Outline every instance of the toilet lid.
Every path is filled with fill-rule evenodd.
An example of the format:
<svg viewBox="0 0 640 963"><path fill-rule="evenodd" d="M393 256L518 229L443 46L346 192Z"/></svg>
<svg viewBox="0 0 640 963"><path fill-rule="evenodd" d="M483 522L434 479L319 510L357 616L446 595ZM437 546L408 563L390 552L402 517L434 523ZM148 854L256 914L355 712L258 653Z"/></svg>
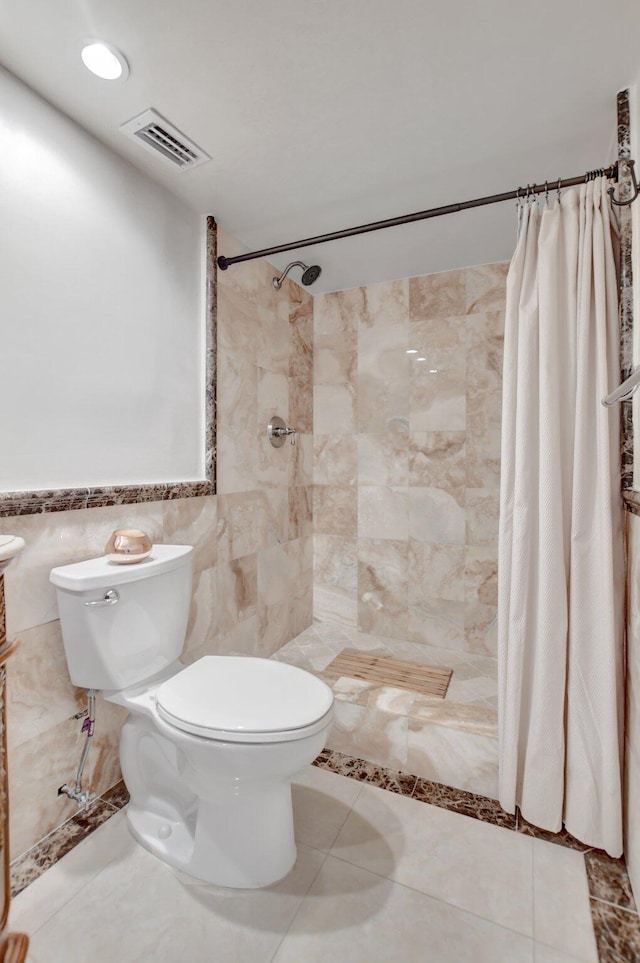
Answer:
<svg viewBox="0 0 640 963"><path fill-rule="evenodd" d="M242 657L206 656L187 667L161 685L156 692L157 709L163 718L178 728L201 735L214 735L220 732L257 734L299 729L311 725L327 714L333 703L333 694L328 685L305 670L274 660Z"/></svg>

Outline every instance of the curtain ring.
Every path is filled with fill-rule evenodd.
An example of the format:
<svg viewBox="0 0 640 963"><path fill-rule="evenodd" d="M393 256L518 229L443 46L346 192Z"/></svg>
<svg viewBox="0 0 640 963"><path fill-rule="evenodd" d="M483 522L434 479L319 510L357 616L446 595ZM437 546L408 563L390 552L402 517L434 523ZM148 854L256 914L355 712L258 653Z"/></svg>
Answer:
<svg viewBox="0 0 640 963"><path fill-rule="evenodd" d="M545 207L549 208L549 196L548 183L545 179Z"/></svg>
<svg viewBox="0 0 640 963"><path fill-rule="evenodd" d="M559 205L561 201L561 194L562 182L561 178L558 178L556 191L557 189L557 198Z"/></svg>

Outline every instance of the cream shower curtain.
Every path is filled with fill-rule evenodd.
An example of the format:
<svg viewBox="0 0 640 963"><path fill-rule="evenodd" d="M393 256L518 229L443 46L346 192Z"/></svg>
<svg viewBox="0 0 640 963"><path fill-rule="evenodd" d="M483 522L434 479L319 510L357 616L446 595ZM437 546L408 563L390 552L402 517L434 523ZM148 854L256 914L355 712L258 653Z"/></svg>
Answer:
<svg viewBox="0 0 640 963"><path fill-rule="evenodd" d="M567 194L550 208L527 203L523 211L517 246L508 275L505 339L499 561L500 802L509 813L519 806L525 819L552 832L566 829L584 842L618 856L622 853L623 571L622 509L620 495L619 409L606 409L599 400L619 383L617 287L606 179L598 178Z"/></svg>

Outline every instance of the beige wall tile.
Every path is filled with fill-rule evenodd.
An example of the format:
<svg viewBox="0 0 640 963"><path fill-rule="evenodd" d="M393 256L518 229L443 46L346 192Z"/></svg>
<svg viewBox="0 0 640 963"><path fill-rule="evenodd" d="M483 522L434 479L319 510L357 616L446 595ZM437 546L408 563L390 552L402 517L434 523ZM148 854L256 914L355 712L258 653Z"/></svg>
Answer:
<svg viewBox="0 0 640 963"><path fill-rule="evenodd" d="M443 599L460 603L465 601L465 549L463 545L438 544L426 543L410 537L409 542L409 600L411 604L417 604L425 597Z"/></svg>
<svg viewBox="0 0 640 963"><path fill-rule="evenodd" d="M358 484L362 486L409 486L409 437L404 425L396 423L394 430L374 434L362 433L357 436L357 458Z"/></svg>
<svg viewBox="0 0 640 963"><path fill-rule="evenodd" d="M409 489L405 487L375 486L360 485L358 491L358 537L368 539L382 539L407 540L409 532Z"/></svg>
<svg viewBox="0 0 640 963"><path fill-rule="evenodd" d="M356 537L358 529L358 495L355 487L314 485L313 492L313 503L314 533L321 535L339 535L345 537Z"/></svg>
<svg viewBox="0 0 640 963"><path fill-rule="evenodd" d="M448 272L411 278L409 282L409 295L410 315L412 319L423 318L448 317L454 315L462 315L466 313L466 297L465 274L464 270L457 270Z"/></svg>
<svg viewBox="0 0 640 963"><path fill-rule="evenodd" d="M371 539L358 537L358 628L364 632L406 639L408 628L408 545L406 540Z"/></svg>
<svg viewBox="0 0 640 963"><path fill-rule="evenodd" d="M313 440L314 453L313 476L315 484L349 486L357 484L358 474L358 438L354 433L346 434L315 434Z"/></svg>

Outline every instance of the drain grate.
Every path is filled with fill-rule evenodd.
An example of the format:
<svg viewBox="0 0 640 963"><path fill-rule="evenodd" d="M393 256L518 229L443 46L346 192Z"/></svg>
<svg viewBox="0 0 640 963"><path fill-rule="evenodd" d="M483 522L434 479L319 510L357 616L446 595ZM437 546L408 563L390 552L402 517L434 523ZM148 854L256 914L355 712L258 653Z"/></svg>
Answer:
<svg viewBox="0 0 640 963"><path fill-rule="evenodd" d="M411 661L398 659L387 656L377 656L352 649L344 649L322 672L328 676L343 677L343 676L409 690L423 694L445 698L453 672L450 668L435 666L428 666Z"/></svg>

